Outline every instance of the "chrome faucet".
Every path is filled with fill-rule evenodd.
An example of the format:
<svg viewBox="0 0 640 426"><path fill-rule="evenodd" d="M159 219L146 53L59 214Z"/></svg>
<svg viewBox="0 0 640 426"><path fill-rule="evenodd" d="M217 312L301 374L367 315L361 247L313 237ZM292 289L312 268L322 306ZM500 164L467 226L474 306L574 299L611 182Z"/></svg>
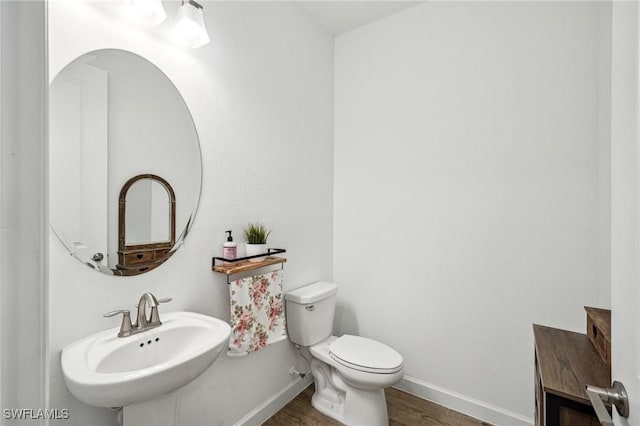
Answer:
<svg viewBox="0 0 640 426"><path fill-rule="evenodd" d="M146 292L141 296L137 305L137 319L135 324L131 323L130 310L116 310L104 314L103 317L111 317L119 314L123 314L122 321L118 337L127 337L153 328L158 327L162 324L159 317L158 310L158 305L161 303L171 302L171 298L162 299L158 300L152 293ZM152 309L148 317L146 313L147 304Z"/></svg>
<svg viewBox="0 0 640 426"><path fill-rule="evenodd" d="M141 329L157 327L157 326L161 325L158 314L157 309L159 302L152 293L148 292L142 295L139 300L137 307L137 321L136 326ZM146 311L147 304L151 309L151 314L147 320Z"/></svg>

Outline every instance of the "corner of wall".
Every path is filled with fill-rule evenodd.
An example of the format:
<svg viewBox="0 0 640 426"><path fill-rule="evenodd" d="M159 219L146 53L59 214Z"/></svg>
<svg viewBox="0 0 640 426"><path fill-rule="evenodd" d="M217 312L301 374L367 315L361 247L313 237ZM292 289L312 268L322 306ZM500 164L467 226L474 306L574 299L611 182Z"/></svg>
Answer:
<svg viewBox="0 0 640 426"><path fill-rule="evenodd" d="M48 239L47 198L47 28L46 23L47 3L43 1L27 2L0 2L0 170L1 225L0 246L0 272L1 331L0 356L2 361L0 393L3 408L19 408L24 407L45 408L47 403L46 378L46 350L47 332L46 327L47 309L47 243ZM31 305L26 310L25 303Z"/></svg>

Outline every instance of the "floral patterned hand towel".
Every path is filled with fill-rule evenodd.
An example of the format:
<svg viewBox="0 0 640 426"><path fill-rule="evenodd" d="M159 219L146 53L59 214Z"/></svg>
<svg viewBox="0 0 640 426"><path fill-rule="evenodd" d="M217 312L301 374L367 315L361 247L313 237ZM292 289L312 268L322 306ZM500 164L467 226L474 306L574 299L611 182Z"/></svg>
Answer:
<svg viewBox="0 0 640 426"><path fill-rule="evenodd" d="M232 281L230 285L230 310L231 316L230 323L232 330L227 355L232 357L243 356L256 351L265 346L287 338L282 289L283 271L279 270Z"/></svg>

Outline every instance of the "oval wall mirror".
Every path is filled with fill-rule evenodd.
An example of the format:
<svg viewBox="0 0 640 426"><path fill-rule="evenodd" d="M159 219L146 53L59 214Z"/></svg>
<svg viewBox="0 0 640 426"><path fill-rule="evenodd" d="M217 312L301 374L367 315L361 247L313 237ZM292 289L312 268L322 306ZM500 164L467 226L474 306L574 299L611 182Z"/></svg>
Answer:
<svg viewBox="0 0 640 426"><path fill-rule="evenodd" d="M149 61L133 53L115 49L103 49L84 54L69 64L55 77L50 86L49 109L50 224L55 233L70 253L87 266L104 273L123 276L140 274L156 267L171 257L189 232L199 202L202 172L200 146L193 120L186 104L177 89L165 74ZM151 254L142 253L145 262L153 257L153 263L136 268L123 268L120 234L120 197L127 184L126 216L122 225L126 227L125 251L147 246L159 248ZM128 261L142 254L129 255Z"/></svg>

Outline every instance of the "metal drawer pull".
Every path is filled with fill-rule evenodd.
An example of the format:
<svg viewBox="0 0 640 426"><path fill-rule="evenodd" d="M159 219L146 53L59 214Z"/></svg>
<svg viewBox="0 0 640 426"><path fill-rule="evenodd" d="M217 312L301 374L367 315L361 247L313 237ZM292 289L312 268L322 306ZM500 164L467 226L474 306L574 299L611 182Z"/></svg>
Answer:
<svg viewBox="0 0 640 426"><path fill-rule="evenodd" d="M608 412L607 408L605 407L604 402L609 402L616 407L619 415L626 418L629 414L629 406L627 393L622 383L615 381L613 383L613 388L603 388L590 385L586 385L586 391L600 423L604 426L614 426L612 419Z"/></svg>

